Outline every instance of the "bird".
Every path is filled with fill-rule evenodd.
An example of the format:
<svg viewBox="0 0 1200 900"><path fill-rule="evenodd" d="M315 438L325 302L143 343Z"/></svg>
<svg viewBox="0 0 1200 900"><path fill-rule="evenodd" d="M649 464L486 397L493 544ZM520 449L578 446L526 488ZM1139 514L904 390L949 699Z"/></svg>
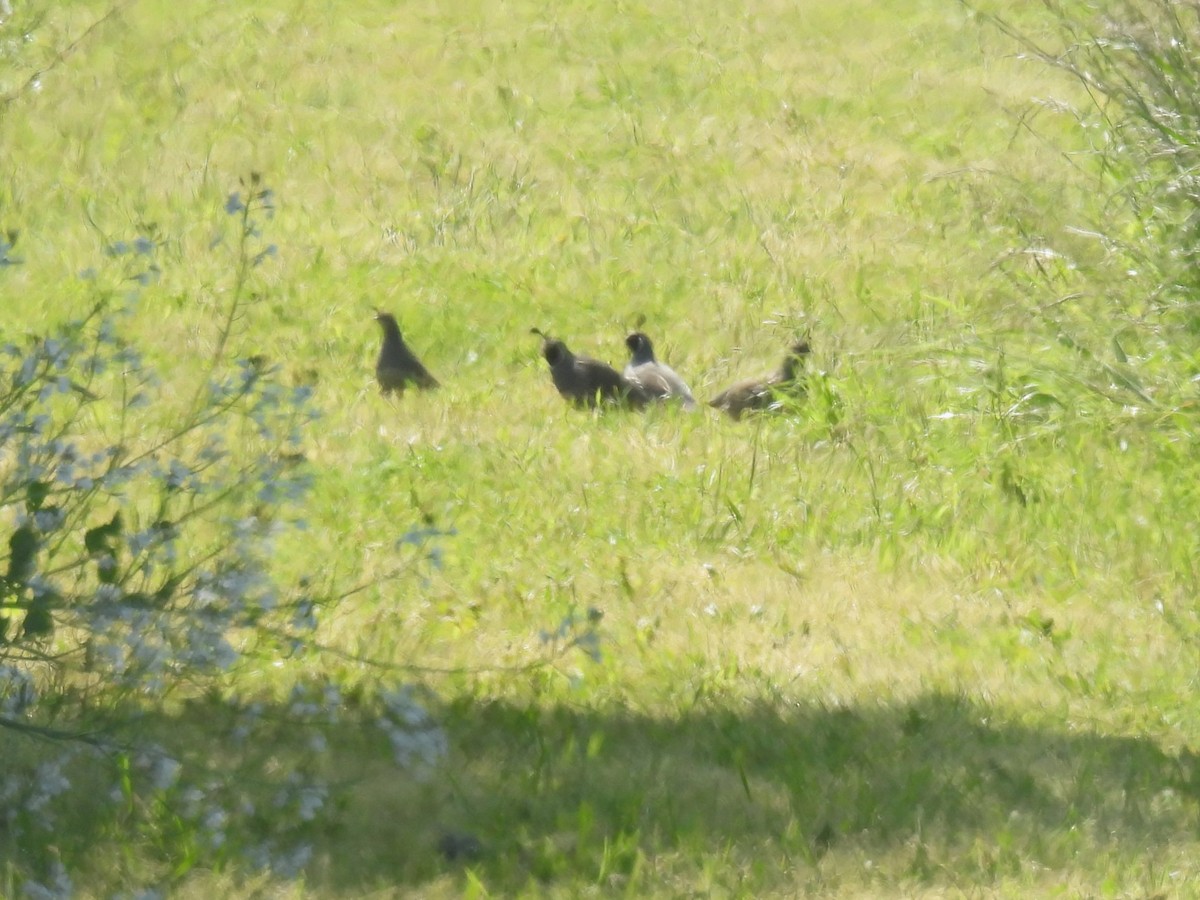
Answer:
<svg viewBox="0 0 1200 900"><path fill-rule="evenodd" d="M598 360L573 354L563 341L551 338L535 326L529 332L542 337L542 354L549 365L554 384L560 394L576 406L594 408L602 401L620 403L636 407L644 405L648 399L641 389L629 383L612 367Z"/></svg>
<svg viewBox="0 0 1200 900"><path fill-rule="evenodd" d="M424 390L438 387L439 383L413 354L404 341L394 316L377 309L375 319L383 330L383 342L376 364L375 373L382 394L386 396L395 391L402 393L409 382Z"/></svg>
<svg viewBox="0 0 1200 900"><path fill-rule="evenodd" d="M804 394L805 388L800 370L810 352L808 340L801 340L790 347L777 372L761 378L749 378L738 381L709 401L709 405L727 413L735 420L739 420L745 411L768 409L777 403L780 394Z"/></svg>
<svg viewBox="0 0 1200 900"><path fill-rule="evenodd" d="M652 343L643 332L633 332L627 336L625 343L631 354L631 358L623 373L625 380L641 389L651 400L666 400L678 397L685 409L692 410L698 407L689 388L680 376L667 365L656 360Z"/></svg>
<svg viewBox="0 0 1200 900"><path fill-rule="evenodd" d="M471 833L447 830L443 830L438 839L436 845L439 852L446 860L453 862L469 862L478 860L484 855L486 848L480 839Z"/></svg>

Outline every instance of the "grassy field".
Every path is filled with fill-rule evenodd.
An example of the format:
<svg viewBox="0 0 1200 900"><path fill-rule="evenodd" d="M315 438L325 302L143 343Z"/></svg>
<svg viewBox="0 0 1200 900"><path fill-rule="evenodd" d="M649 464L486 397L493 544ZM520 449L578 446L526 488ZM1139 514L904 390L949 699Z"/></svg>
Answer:
<svg viewBox="0 0 1200 900"><path fill-rule="evenodd" d="M1035 99L1081 100L1073 84L1015 55L1014 46L965 7L931 0L830 3L535 2L170 4L141 0L105 23L0 113L0 227L19 229L22 264L0 271L4 333L37 332L88 307L98 283L119 285L127 261L104 255L114 241L151 237L162 276L144 289L132 331L182 397L210 354L236 275L226 198L253 171L276 193L261 242L279 248L257 271L230 349L279 363L286 382L311 384L323 417L305 440L315 484L304 532L277 561L284 576L314 571L347 586L372 582L323 615L321 639L346 654L417 667L449 736L450 755L433 777L409 777L373 737L336 735L334 759L354 785L300 881L280 885L229 864L182 875L177 895L390 896L1189 896L1200 873L1195 636L1197 481L1194 429L1177 427L1195 389L1154 351L1139 290L1087 231L1104 208L1073 117ZM791 414L733 423L710 410L588 414L556 396L530 326L560 335L578 352L623 363L623 336L641 319L661 353L705 399L738 377L772 370L795 334L812 335L811 398ZM388 401L374 387L375 306L390 310L444 389ZM162 849L99 834L82 888L104 897L163 871ZM0 94L14 88L104 11L93 3L55 7ZM574 651L529 668L552 651L538 634L591 607L603 613L601 662ZM446 860L435 845L445 830L477 836L485 852L469 862ZM290 666L237 673L239 690L279 690L300 673ZM397 539L428 522L440 530L436 558ZM1005 12L1031 35L1051 33L1039 4ZM331 654L323 664L367 685L378 669ZM1134 359L1159 380L1136 391L1122 378ZM182 716L181 729L202 743L203 724Z"/></svg>

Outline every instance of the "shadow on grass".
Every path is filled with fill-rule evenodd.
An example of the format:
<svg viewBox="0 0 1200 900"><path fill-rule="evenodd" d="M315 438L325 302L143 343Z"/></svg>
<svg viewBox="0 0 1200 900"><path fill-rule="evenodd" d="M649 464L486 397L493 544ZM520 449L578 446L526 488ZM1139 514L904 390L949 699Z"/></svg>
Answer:
<svg viewBox="0 0 1200 900"><path fill-rule="evenodd" d="M468 868L490 890L503 892L529 885L647 886L671 869L690 883L713 883L710 862L730 873L727 888L780 891L817 870L828 853L882 860L878 875L938 882L951 866L955 876L985 880L1019 872L1023 865L1070 869L1128 851L1131 858L1197 833L1196 770L1191 755L1174 756L1151 741L994 720L990 711L960 697L934 694L900 706L825 708L810 705L701 708L671 720L628 713L463 705L442 710L455 749L452 764L418 791L382 774L366 776L345 808L335 849L310 869L310 884L339 892L418 885ZM454 861L436 843L447 831L456 839L478 839L483 850Z"/></svg>
<svg viewBox="0 0 1200 900"><path fill-rule="evenodd" d="M347 790L336 806L301 835L314 851L305 871L305 886L317 895L462 894L471 879L488 892L574 895L588 886L631 893L801 894L840 882L887 891L915 883L957 887L1068 871L1099 883L1109 871L1126 876L1194 853L1200 832L1200 780L1192 753L1173 754L1152 741L1001 719L991 710L959 695L931 694L906 703L834 708L785 701L729 707L710 701L674 718L610 711L460 701L433 712L449 732L451 756L429 779L415 779L395 766L388 741L364 705L357 724L324 727L330 753L322 756L326 777ZM252 798L263 812L237 846L287 840L287 822L267 811L303 761L313 727L297 727L282 707L261 712L278 726L248 752L234 750L224 737L237 722L202 700L167 720L141 720L140 736L158 740L173 754L209 768L228 798ZM84 798L73 826L54 841L71 857L87 851L110 859L113 848L141 860L123 841L123 830ZM134 868L153 884L170 869L187 880L190 832L165 826L160 840ZM235 883L262 886L264 876L227 856L224 871ZM24 852L15 835L0 833L0 852ZM95 877L128 879L101 863ZM94 806L111 789L98 784Z"/></svg>

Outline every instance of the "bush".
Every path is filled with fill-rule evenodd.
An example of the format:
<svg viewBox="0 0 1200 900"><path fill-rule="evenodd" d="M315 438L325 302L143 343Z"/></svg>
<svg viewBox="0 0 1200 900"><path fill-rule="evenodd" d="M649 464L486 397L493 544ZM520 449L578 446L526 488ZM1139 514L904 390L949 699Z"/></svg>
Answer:
<svg viewBox="0 0 1200 900"><path fill-rule="evenodd" d="M1068 105L1091 146L1103 204L1096 222L1088 223L1124 271L1146 287L1147 308L1130 311L1157 314L1169 322L1181 322L1194 334L1200 327L1196 295L1200 282L1200 78L1200 21L1193 6L1165 0L1134 0L1096 5L1043 0L1062 42L1062 49L1047 48L1002 19L991 20L1036 59L1068 74L1083 90L1087 104Z"/></svg>
<svg viewBox="0 0 1200 900"><path fill-rule="evenodd" d="M97 837L114 828L124 842L152 845L165 868L144 874L150 880L178 879L195 864L218 865L234 856L281 875L295 875L312 854L311 834L333 791L322 770L329 746L325 735L351 714L379 724L400 762L408 767L432 763L445 751L445 736L421 707L416 690L381 681L375 693L351 692L331 678L305 675L290 688L251 688L252 696L238 697L234 675L258 660L298 659L314 650L319 611L327 601L308 580L281 586L272 574L271 555L281 533L304 526L299 514L310 479L303 458L304 431L315 415L306 388L285 388L275 370L256 358L227 362L223 354L254 269L274 253L261 247L258 219L271 213L271 193L254 178L225 207L239 224L232 298L216 342L218 351L183 409L169 410L171 399L139 350L120 336L138 297L116 300L92 277L98 299L88 314L41 337L0 347L0 513L7 536L0 583L0 726L4 731L3 842L21 850L21 866L10 874L33 896L64 896ZM145 284L156 277L154 242L140 238L108 248L127 278ZM276 777L263 776L268 753L276 760ZM16 262L10 237L3 257Z"/></svg>
<svg viewBox="0 0 1200 900"><path fill-rule="evenodd" d="M253 174L224 206L236 226L229 303L217 320L213 357L193 375L175 373L166 386L122 332L138 309L138 292L121 298L88 271L96 298L88 314L29 340L0 345L0 534L8 534L0 581L0 749L7 763L0 777L0 846L21 862L7 873L30 896L70 896L73 873L111 866L114 854L135 870L108 874L124 884L171 885L198 865L268 871L273 877L294 877L310 864L353 777L348 768L388 757L412 776L427 774L447 753L448 737L427 709L429 690L405 681L418 666L387 666L324 647L318 640L320 613L339 599L337 586L311 575L281 584L272 557L282 537L305 526L302 513L312 477L303 455L307 429L317 416L307 387L288 387L262 358L226 359L246 304L260 300L254 274L276 254L260 231L273 212L273 193ZM528 670L575 651L599 659L598 612L588 610L543 633L544 658L519 668ZM107 248L119 284L149 285L158 278L155 241L139 237ZM454 533L419 526L397 539L437 563L441 541ZM132 853L103 853L106 837ZM19 265L11 236L3 256Z"/></svg>
<svg viewBox="0 0 1200 900"><path fill-rule="evenodd" d="M1104 4L1042 0L1050 19L1046 38L1035 38L1000 15L983 17L1019 45L1023 57L1065 73L1070 81L1058 97L1032 100L1020 126L1037 128L1047 114L1069 126L1073 149L1064 151L1063 181L1082 191L1075 220L1048 229L1044 218L1022 217L1006 224L1016 232L1011 250L995 264L1023 313L990 332L985 324L969 355L980 377L973 379L978 393L1003 411L1003 426L1025 434L1053 435L1062 420L1078 417L1104 422L1108 432L1127 428L1148 438L1173 459L1172 435L1193 430L1194 389L1192 379L1200 368L1200 311L1196 299L1200 286L1200 25L1194 7L1165 0L1128 0Z"/></svg>

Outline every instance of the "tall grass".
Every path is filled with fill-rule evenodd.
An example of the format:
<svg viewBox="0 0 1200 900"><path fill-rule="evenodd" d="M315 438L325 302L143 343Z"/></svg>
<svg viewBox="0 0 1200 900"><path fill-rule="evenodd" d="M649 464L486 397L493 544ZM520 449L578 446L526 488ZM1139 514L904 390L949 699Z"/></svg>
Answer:
<svg viewBox="0 0 1200 900"><path fill-rule="evenodd" d="M1133 0L1112 4L1067 4L1049 0L1043 4L1056 24L1054 44L1033 37L1000 17L991 19L1030 57L1068 75L1082 90L1078 103L1042 107L1073 118L1087 146L1072 158L1094 183L1098 199L1094 218L1076 229L1103 250L1101 258L1082 263L1093 272L1086 293L1104 295L1101 303L1086 309L1109 322L1109 348L1075 348L1090 362L1089 351L1113 361L1107 380L1119 391L1141 403L1152 402L1140 389L1154 382L1157 400L1176 404L1184 398L1161 396L1171 391L1170 377L1194 371L1200 246L1200 83L1200 68L1196 62L1200 39L1200 17L1195 6L1156 0ZM1049 267L1082 261L1067 248L1053 245L1043 248L1058 256ZM1054 305L1053 322L1081 298L1064 295ZM1026 122L1036 128L1036 114Z"/></svg>
<svg viewBox="0 0 1200 900"><path fill-rule="evenodd" d="M91 299L79 275L117 235L150 234L161 272L144 288L138 337L175 391L212 355L238 252L212 232L238 174L261 170L277 194L267 259L225 349L275 365L283 383L307 387L323 416L302 438L312 480L304 533L282 540L270 565L287 584L319 563L344 590L318 621L320 652L237 671L229 690L285 698L292 682L332 675L349 686L336 705L366 711L383 673L421 676L447 755L426 780L395 773L385 737L328 728L326 764L342 790L321 824L305 821L304 881L273 889L320 895L840 895L1178 892L1197 874L1194 668L1197 496L1185 299L1165 286L1179 229L1141 226L1153 190L1144 172L1135 204L1120 192L1135 165L1135 118L1059 64L1109 27L1084 8L1006 7L1008 34L935 0L825 4L395 4L361 0L332 13L306 2L185 6L142 0L96 31L0 114L0 158L27 162L0 186L0 225L21 231L4 272L5 330L45 332ZM560 333L577 351L619 362L623 335L638 318L700 397L775 363L793 333L813 334L808 400L785 414L734 423L710 414L582 415L560 403L528 327ZM197 829L131 836L84 809L71 823L73 862L101 895L148 884L205 895L250 893L277 878L206 848ZM436 394L381 400L371 380L375 305L394 310L444 387ZM29 80L104 12L83 3L46 9L42 43L5 45ZM227 750L209 731L212 704L198 698L155 724L155 735L219 766ZM272 788L292 764L295 738L283 719L256 750ZM251 845L252 830L226 832L227 843ZM280 824L264 812L257 837Z"/></svg>

